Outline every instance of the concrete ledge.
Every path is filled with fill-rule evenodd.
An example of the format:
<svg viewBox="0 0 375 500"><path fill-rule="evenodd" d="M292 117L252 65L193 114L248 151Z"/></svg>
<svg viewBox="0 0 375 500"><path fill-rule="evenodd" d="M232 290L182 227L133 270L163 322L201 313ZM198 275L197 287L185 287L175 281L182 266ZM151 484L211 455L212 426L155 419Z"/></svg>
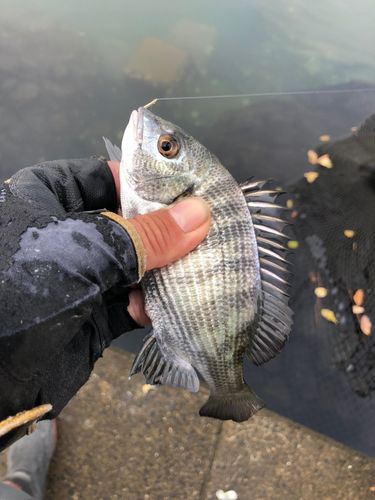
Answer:
<svg viewBox="0 0 375 500"><path fill-rule="evenodd" d="M89 381L63 411L58 421L59 444L51 465L45 500L107 500L116 498L130 500L155 500L216 499L216 490L236 490L239 500L312 500L375 499L375 460L264 409L247 423L239 424L198 417L198 410L209 394L205 386L197 395L166 387L145 390L143 376L136 376L127 381L133 355L111 347L97 364ZM0 474L5 471L5 454L0 456Z"/></svg>

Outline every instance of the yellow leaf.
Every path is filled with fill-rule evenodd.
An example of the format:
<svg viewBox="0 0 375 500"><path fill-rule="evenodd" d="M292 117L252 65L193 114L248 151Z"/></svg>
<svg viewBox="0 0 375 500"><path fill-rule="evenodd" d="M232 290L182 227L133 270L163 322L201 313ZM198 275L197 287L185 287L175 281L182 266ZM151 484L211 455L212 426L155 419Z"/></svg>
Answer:
<svg viewBox="0 0 375 500"><path fill-rule="evenodd" d="M363 315L360 320L360 326L361 330L364 334L368 336L371 334L371 330L372 326L371 322L368 316L367 315Z"/></svg>
<svg viewBox="0 0 375 500"><path fill-rule="evenodd" d="M286 205L288 209L292 209L293 207L293 201L291 200L287 200Z"/></svg>
<svg viewBox="0 0 375 500"><path fill-rule="evenodd" d="M323 135L319 137L319 140L323 142L329 141L330 140L330 136L328 135Z"/></svg>
<svg viewBox="0 0 375 500"><path fill-rule="evenodd" d="M280 191L284 190L282 188L282 187L279 186L275 188L275 190Z"/></svg>
<svg viewBox="0 0 375 500"><path fill-rule="evenodd" d="M319 173L310 171L312 172L308 172L304 173L304 177L305 177L308 183L310 183L314 182L319 175Z"/></svg>
<svg viewBox="0 0 375 500"><path fill-rule="evenodd" d="M347 238L353 238L355 234L356 233L352 230L346 230L345 229L344 234Z"/></svg>
<svg viewBox="0 0 375 500"><path fill-rule="evenodd" d="M152 385L148 384L144 384L141 389L143 394L147 395L146 394L154 387Z"/></svg>
<svg viewBox="0 0 375 500"><path fill-rule="evenodd" d="M316 152L312 150L310 150L307 152L308 160L311 164L316 164L317 162L318 156Z"/></svg>
<svg viewBox="0 0 375 500"><path fill-rule="evenodd" d="M294 249L298 248L299 245L297 241L293 240L289 240L287 244L290 249Z"/></svg>
<svg viewBox="0 0 375 500"><path fill-rule="evenodd" d="M335 316L334 312L328 309L322 309L321 312L322 317L329 321L335 323L333 324L337 324L339 322Z"/></svg>
<svg viewBox="0 0 375 500"><path fill-rule="evenodd" d="M327 289L323 287L317 287L314 291L317 297L322 298L326 297L327 295Z"/></svg>
<svg viewBox="0 0 375 500"><path fill-rule="evenodd" d="M354 302L357 306L361 306L363 302L364 294L363 290L362 289L358 289L355 293L353 297L353 300Z"/></svg>
<svg viewBox="0 0 375 500"><path fill-rule="evenodd" d="M323 155L317 159L317 163L318 163L322 166L328 168L332 168L332 163L330 159L328 154L324 154L326 155Z"/></svg>

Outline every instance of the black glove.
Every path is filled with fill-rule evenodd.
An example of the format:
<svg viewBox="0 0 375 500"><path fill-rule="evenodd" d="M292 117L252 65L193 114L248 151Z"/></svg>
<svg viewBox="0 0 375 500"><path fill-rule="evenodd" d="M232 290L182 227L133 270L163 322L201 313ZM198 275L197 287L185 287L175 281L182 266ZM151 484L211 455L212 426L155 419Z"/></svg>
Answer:
<svg viewBox="0 0 375 500"><path fill-rule="evenodd" d="M100 213L107 211L116 212L116 194L113 176L104 158L97 157L86 160L61 160L23 169L0 187L0 356L0 422L9 416L47 403L52 405L52 409L44 418L54 419L88 378L96 361L113 339L125 332L139 327L127 312L129 285L139 281L138 259L132 239L120 225ZM25 433L27 425L0 436L0 451Z"/></svg>

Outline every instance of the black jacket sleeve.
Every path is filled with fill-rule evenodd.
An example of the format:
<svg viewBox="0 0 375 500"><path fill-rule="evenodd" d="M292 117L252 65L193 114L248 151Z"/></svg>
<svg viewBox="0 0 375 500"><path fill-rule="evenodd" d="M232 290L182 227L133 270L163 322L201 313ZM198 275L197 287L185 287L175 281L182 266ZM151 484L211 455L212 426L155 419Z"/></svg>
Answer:
<svg viewBox="0 0 375 500"><path fill-rule="evenodd" d="M87 380L97 359L114 338L128 330L139 327L127 313L129 285L140 280L137 253L132 239L122 226L102 214L107 211L116 211L116 197L114 181L106 161L101 157L87 160L66 160L46 163L21 170L0 188L0 420L48 402L54 408L45 418L54 418ZM0 438L0 449L5 447L11 438L10 434Z"/></svg>

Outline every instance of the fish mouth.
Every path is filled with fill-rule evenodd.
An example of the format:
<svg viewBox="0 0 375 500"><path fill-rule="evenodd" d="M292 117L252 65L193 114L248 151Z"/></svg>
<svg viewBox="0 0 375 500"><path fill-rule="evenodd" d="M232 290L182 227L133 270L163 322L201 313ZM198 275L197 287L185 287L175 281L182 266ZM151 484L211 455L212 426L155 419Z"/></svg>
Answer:
<svg viewBox="0 0 375 500"><path fill-rule="evenodd" d="M135 109L131 114L130 119L131 123L132 121L133 129L133 135L135 142L139 144L137 145L142 145L143 139L143 121L145 109L146 108L140 107L137 112Z"/></svg>

